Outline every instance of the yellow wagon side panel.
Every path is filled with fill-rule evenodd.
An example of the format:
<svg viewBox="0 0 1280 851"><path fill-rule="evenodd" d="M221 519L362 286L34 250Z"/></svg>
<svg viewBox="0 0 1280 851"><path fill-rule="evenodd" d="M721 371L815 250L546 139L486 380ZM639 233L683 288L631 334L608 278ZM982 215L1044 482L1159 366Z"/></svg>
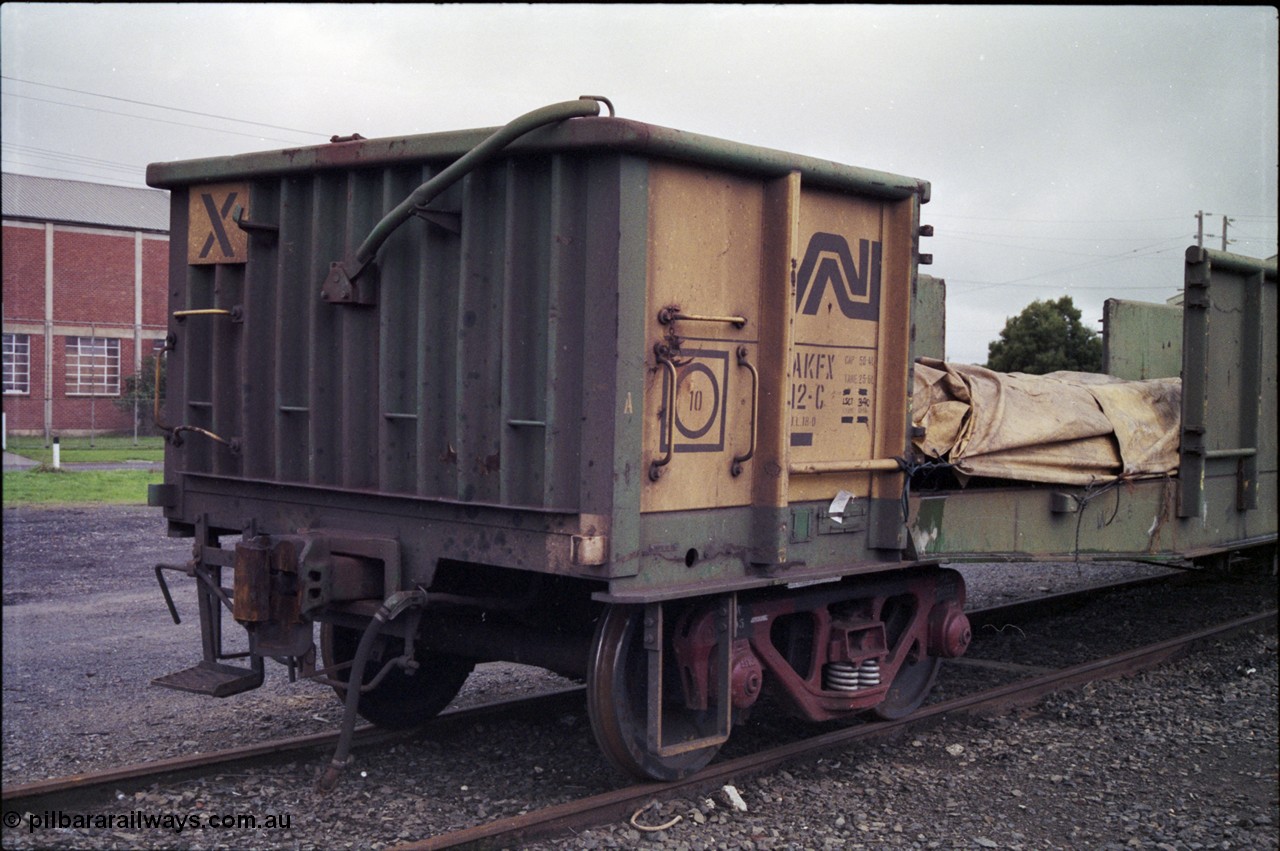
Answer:
<svg viewBox="0 0 1280 851"><path fill-rule="evenodd" d="M896 474L822 470L875 459L890 459L904 453L909 345L913 238L917 213L912 200L890 202L807 189L801 197L793 347L790 364L790 498L793 502L828 498L842 488L857 497L891 496L898 487Z"/></svg>
<svg viewBox="0 0 1280 851"><path fill-rule="evenodd" d="M751 442L754 391L750 370L740 364L739 348L748 363L756 362L759 330L759 301L762 288L762 217L764 193L762 181L673 163L652 163L649 172L649 225L646 339L651 350L641 353L653 368L647 371L644 399L644 442L648 462L669 456L657 479L646 479L642 494L641 511L667 511L749 504L752 478L750 464L733 476L733 459L747 453ZM655 345L667 353L661 361L654 353Z"/></svg>

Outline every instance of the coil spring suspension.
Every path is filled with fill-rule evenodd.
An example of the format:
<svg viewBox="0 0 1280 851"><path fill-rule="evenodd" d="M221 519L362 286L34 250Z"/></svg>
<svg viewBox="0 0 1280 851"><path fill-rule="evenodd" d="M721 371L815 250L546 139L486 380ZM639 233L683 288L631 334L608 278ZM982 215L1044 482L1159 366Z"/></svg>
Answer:
<svg viewBox="0 0 1280 851"><path fill-rule="evenodd" d="M866 659L860 665L850 662L832 662L824 665L824 687L830 691L854 692L879 686L881 681L879 663L877 659Z"/></svg>

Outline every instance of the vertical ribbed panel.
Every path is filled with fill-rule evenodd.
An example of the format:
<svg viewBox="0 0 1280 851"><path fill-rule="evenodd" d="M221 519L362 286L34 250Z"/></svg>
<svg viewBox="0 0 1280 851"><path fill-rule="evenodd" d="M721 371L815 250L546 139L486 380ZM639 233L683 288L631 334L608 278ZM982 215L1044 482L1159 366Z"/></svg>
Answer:
<svg viewBox="0 0 1280 851"><path fill-rule="evenodd" d="M241 355L244 345L243 324L232 322L228 317L195 317L195 320L214 329L212 360L212 431L228 440L240 438L242 397L241 376ZM215 266L214 291L214 307L229 311L242 304L243 285L245 266L236 264L220 264ZM222 475L239 475L241 457L224 449L213 453L213 472Z"/></svg>
<svg viewBox="0 0 1280 851"><path fill-rule="evenodd" d="M592 336L612 337L613 316L586 309L590 281L605 304L611 304L613 264L589 261L589 245L612 245L616 235L592 236L588 196L614 193L616 186L591 187L591 160L552 154L503 161L471 173L430 204L435 220L411 219L393 234L379 251L376 280L361 278L358 286L375 288L375 305L333 304L319 296L330 262L348 259L382 216L440 170L441 164L404 163L388 168L320 171L310 174L252 180L249 220L269 228L251 233L248 263L188 267L185 294L175 302L189 309L242 307L243 323L223 317L190 317L180 327L184 422L241 442L239 455L198 436L186 440L184 466L195 472L455 500L575 510L582 495L585 386L590 368L610 369L608 356L584 363L584 350Z"/></svg>
<svg viewBox="0 0 1280 851"><path fill-rule="evenodd" d="M379 288L379 359L383 366L379 373L379 490L402 493L417 493L418 422L420 418L418 374L423 365L419 362L420 334L419 316L423 289L420 252L408 251L390 252L381 266L381 275L390 285ZM384 171L381 199L382 209L394 207L425 179L419 169L398 169Z"/></svg>
<svg viewBox="0 0 1280 851"><path fill-rule="evenodd" d="M310 354L307 365L310 448L308 480L315 485L339 485L340 458L337 449L341 423L341 385L343 381L340 332L342 321L341 311L320 300L316 291L327 273L331 260L344 256L345 240L341 225L345 221L346 191L346 174L322 171L313 177L310 229L310 267L305 276L312 293L297 307L309 317L307 333Z"/></svg>
<svg viewBox="0 0 1280 851"><path fill-rule="evenodd" d="M548 269L548 231L528 221L530 215L548 210L549 172L524 161L519 166L510 162L506 171L507 189L503 241L506 247L502 286L504 291L501 402L500 502L518 504L536 504L541 501L544 466L543 447L545 420L543 377L546 373Z"/></svg>
<svg viewBox="0 0 1280 851"><path fill-rule="evenodd" d="M182 353L184 400L183 408L177 412L178 423L208 430L213 430L213 373L217 365L214 355L214 339L218 324L203 317L194 316L178 321L177 326L177 345ZM214 307L214 282L216 266L188 266L186 298L179 305L180 310L210 309ZM212 445L208 440L187 435L183 441L183 456L186 469L197 472L212 472Z"/></svg>
<svg viewBox="0 0 1280 851"><path fill-rule="evenodd" d="M253 245L252 262L244 266L243 321L240 330L240 370L243 397L239 423L234 434L241 437L243 474L250 478L268 479L275 475L276 431L275 403L277 374L273 366L277 355L274 347L276 311L278 240L250 235ZM248 207L252 221L275 221L279 190L278 183L263 181L252 186ZM255 436L251 441L243 438L250 434Z"/></svg>
<svg viewBox="0 0 1280 851"><path fill-rule="evenodd" d="M502 329L504 324L502 288L505 246L503 225L507 180L502 170L488 169L469 174L464 180L462 262L457 281L460 295L455 357L456 391L454 431L457 449L458 485L456 497L465 501L497 502L500 498L499 472L500 462Z"/></svg>
<svg viewBox="0 0 1280 851"><path fill-rule="evenodd" d="M542 436L545 473L542 483L542 503L554 507L579 505L579 467L582 451L584 344L589 322L604 339L613 339L612 329L601 314L588 316L586 293L587 262L586 171L560 156L555 156L549 170L552 186L549 202L547 253L546 360L542 375L543 418L547 425Z"/></svg>
<svg viewBox="0 0 1280 851"><path fill-rule="evenodd" d="M310 394L310 303L315 300L315 286L309 277L312 273L312 209L314 201L310 178L289 178L280 182L278 215L274 220L279 226L273 315L274 331L272 338L276 394L275 409L270 415L277 422L275 443L276 479L291 482L309 482L312 448Z"/></svg>
<svg viewBox="0 0 1280 851"><path fill-rule="evenodd" d="M456 283L461 272L461 236L438 226L409 223L406 227L415 229L414 247L418 257L420 277L415 283L422 290L421 309L418 316L419 342L416 363L419 390L418 473L418 492L425 496L454 496L458 488L456 429L457 374L455 360L460 294ZM461 211L462 187L455 187L431 206L436 210ZM431 176L425 172L421 176L424 182ZM411 363L406 356L406 368Z"/></svg>
<svg viewBox="0 0 1280 851"><path fill-rule="evenodd" d="M337 444L331 449L341 457L339 486L347 488L376 488L378 483L379 435L379 314L386 309L372 306L349 306L334 311L339 314L341 357L338 378L341 387ZM345 214L341 227L346 236L345 249L334 257L352 257L361 242L383 215L383 172L365 170L349 173ZM325 305L333 310L336 305Z"/></svg>

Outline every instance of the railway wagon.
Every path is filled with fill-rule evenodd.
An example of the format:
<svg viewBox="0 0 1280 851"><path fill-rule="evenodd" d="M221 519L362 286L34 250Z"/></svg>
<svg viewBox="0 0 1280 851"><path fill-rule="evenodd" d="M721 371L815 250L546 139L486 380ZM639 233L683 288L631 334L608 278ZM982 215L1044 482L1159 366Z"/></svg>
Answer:
<svg viewBox="0 0 1280 851"><path fill-rule="evenodd" d="M1190 542L1203 554L1274 542L1274 432L1235 435L1259 446L1242 503L1170 518L1162 549L1132 535L1080 547L1079 520L1101 504L1074 500L1071 484L924 490L910 407L914 356L941 353L941 282L918 272L928 182L618 119L605 98L584 98L538 109L501 128L383 139L334 138L329 145L150 166L148 184L170 190L172 209L166 401L155 413L167 439L164 482L149 492L173 535L194 537L191 562L155 568L167 599L167 570L194 578L203 640L201 661L155 684L224 698L262 684L267 658L333 686L345 703L341 743L322 785L336 783L357 714L383 726L416 725L447 706L477 662L503 660L536 665L586 681L591 727L606 758L628 774L678 779L708 762L767 687L797 716L819 722L869 712L891 719L910 712L925 699L941 659L963 654L969 639L962 578L944 562L986 552L1175 555ZM1201 440L1200 499L1219 500L1223 450ZM1014 531L983 537L984 504L1013 511ZM230 651L223 641L224 611L247 633L247 651ZM1274 421L1274 372L1254 376ZM1274 313L1275 262L1263 276ZM1217 523L1234 510L1250 521Z"/></svg>

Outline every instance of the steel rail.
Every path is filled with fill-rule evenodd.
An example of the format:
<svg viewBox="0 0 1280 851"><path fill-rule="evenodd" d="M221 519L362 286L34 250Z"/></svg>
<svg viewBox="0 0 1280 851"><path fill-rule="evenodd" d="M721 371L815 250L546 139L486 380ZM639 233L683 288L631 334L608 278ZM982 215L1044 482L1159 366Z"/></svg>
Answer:
<svg viewBox="0 0 1280 851"><path fill-rule="evenodd" d="M32 802L42 802L71 797L87 796L117 788L120 783L128 782L134 786L183 775L206 771L211 768L285 754L323 748L332 748L338 740L338 730L278 739L201 754L170 758L8 786L0 790L0 796L6 804L30 807ZM404 730L386 730L367 725L356 728L354 744L367 745L408 740L433 732L511 713L545 712L551 706L570 698L577 699L585 689L581 686L574 686L521 698L487 702L466 708L446 710L423 726Z"/></svg>
<svg viewBox="0 0 1280 851"><path fill-rule="evenodd" d="M734 780L780 766L798 758L824 754L853 744L889 738L905 730L941 721L949 717L981 714L1029 705L1048 694L1083 683L1129 675L1155 667L1183 653L1201 641L1222 637L1263 624L1276 627L1277 610L1273 609L1171 639L925 707L910 716L894 721L873 722L832 732L710 766L684 780L666 783L645 783L584 798L411 843L394 846L394 851L430 851L461 847L481 849L525 843L628 817L647 802L703 792Z"/></svg>
<svg viewBox="0 0 1280 851"><path fill-rule="evenodd" d="M45 804L69 798L80 798L114 790L127 783L134 788L160 779L194 775L211 768L315 749L332 748L338 740L338 731L329 731L279 739L196 755L178 757L11 785L0 790L0 795L6 803L30 805L34 802ZM364 746L409 740L433 732L507 714L535 712L564 700L578 698L584 690L581 685L511 700L493 701L462 709L448 709L424 726L408 730L389 731L367 725L356 728L354 745ZM975 627L1048 609L1053 610L1109 593L1175 580L1182 581L1201 579L1201 573L1174 573L1091 586L1051 595L1024 599L969 611L968 616ZM650 784L653 790L670 789L667 784ZM1215 575L1208 572L1203 578L1210 579ZM875 729L883 729L886 724L877 724Z"/></svg>

